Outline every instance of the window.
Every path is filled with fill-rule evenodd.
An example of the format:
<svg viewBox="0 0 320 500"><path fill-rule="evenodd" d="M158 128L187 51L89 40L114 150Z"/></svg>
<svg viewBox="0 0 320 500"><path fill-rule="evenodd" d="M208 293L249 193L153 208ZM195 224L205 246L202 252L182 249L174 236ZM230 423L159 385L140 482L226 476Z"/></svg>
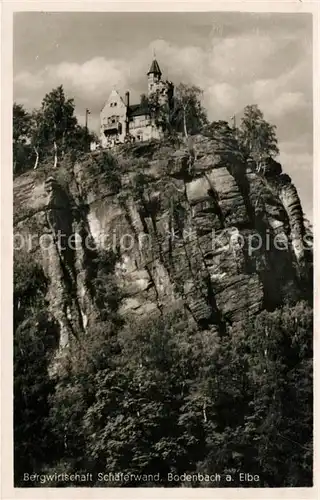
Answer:
<svg viewBox="0 0 320 500"><path fill-rule="evenodd" d="M113 115L109 117L108 118L108 122L109 126L110 124L114 124L118 122L119 122L119 118L121 118L117 115Z"/></svg>

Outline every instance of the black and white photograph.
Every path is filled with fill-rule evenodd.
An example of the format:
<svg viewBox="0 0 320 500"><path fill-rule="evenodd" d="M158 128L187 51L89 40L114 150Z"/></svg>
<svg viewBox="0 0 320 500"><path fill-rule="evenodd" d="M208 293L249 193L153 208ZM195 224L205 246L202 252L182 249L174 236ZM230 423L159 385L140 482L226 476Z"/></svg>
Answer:
<svg viewBox="0 0 320 500"><path fill-rule="evenodd" d="M12 167L13 189L13 453L14 488L196 488L312 488L314 484L313 369L313 13L213 11L199 12L23 11L13 13Z"/></svg>

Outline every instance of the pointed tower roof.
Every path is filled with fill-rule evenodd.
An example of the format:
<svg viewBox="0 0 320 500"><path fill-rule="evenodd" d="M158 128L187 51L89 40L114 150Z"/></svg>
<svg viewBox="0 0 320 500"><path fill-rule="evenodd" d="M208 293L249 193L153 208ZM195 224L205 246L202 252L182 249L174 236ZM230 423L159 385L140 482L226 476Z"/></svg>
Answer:
<svg viewBox="0 0 320 500"><path fill-rule="evenodd" d="M157 74L161 76L161 74L162 74L158 63L156 59L154 59L151 65L148 73L147 73L148 75L152 73Z"/></svg>

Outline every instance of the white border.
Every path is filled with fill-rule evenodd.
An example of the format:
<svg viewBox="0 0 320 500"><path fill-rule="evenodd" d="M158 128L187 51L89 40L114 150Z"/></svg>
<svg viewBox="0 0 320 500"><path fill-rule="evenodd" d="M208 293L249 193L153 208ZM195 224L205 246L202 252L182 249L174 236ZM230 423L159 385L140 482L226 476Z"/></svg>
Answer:
<svg viewBox="0 0 320 500"><path fill-rule="evenodd" d="M320 66L319 61L319 0L307 1L273 0L267 1L237 0L233 2L206 1L194 2L164 0L160 2L147 1L141 2L119 0L118 2L98 1L93 2L77 0L70 1L42 2L32 0L21 2L2 0L1 9L1 143L1 289L1 409L1 459L2 499L23 498L41 499L46 498L75 499L104 498L114 499L127 498L158 498L209 499L216 498L231 499L236 498L243 499L256 498L271 499L314 499L320 497L319 482L320 475L319 460L319 435L317 423L319 412L319 371L318 367L320 350L317 332L320 328L319 307L319 293L317 289L318 277L320 282L318 259L318 224L320 208L319 195L320 180L319 161L319 89L318 78ZM279 489L259 488L227 488L203 489L181 488L177 489L163 488L13 488L13 441L12 418L13 404L12 389L13 383L12 300L13 287L12 262L12 213L13 209L12 190L12 154L11 150L12 118L12 14L17 11L28 11L139 12L187 12L220 11L306 13L313 13L313 49L314 145L314 167L313 171L314 189L315 276L314 377L315 382L314 443L315 454L314 477L315 486L311 488L283 488Z"/></svg>

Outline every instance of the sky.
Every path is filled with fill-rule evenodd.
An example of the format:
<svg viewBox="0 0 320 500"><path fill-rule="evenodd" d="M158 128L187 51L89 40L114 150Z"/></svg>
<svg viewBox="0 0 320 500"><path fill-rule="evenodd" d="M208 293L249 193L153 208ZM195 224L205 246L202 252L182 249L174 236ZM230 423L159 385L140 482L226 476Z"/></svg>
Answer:
<svg viewBox="0 0 320 500"><path fill-rule="evenodd" d="M74 98L79 123L84 123L85 108L90 109L89 128L99 132L99 113L113 88L122 94L129 89L131 104L139 102L139 96L147 91L147 73L155 53L164 77L178 84L182 82L200 86L203 90L203 102L210 120L229 120L235 113L238 123L245 105L258 104L268 122L276 125L280 151L278 159L297 187L306 216L312 221L313 104L312 99L312 18L310 14L248 13L231 12L173 13L94 13L68 12L52 13L28 12L14 14L14 35L13 86L14 100L25 105L28 110L38 107L46 92L62 83L68 97Z"/></svg>

